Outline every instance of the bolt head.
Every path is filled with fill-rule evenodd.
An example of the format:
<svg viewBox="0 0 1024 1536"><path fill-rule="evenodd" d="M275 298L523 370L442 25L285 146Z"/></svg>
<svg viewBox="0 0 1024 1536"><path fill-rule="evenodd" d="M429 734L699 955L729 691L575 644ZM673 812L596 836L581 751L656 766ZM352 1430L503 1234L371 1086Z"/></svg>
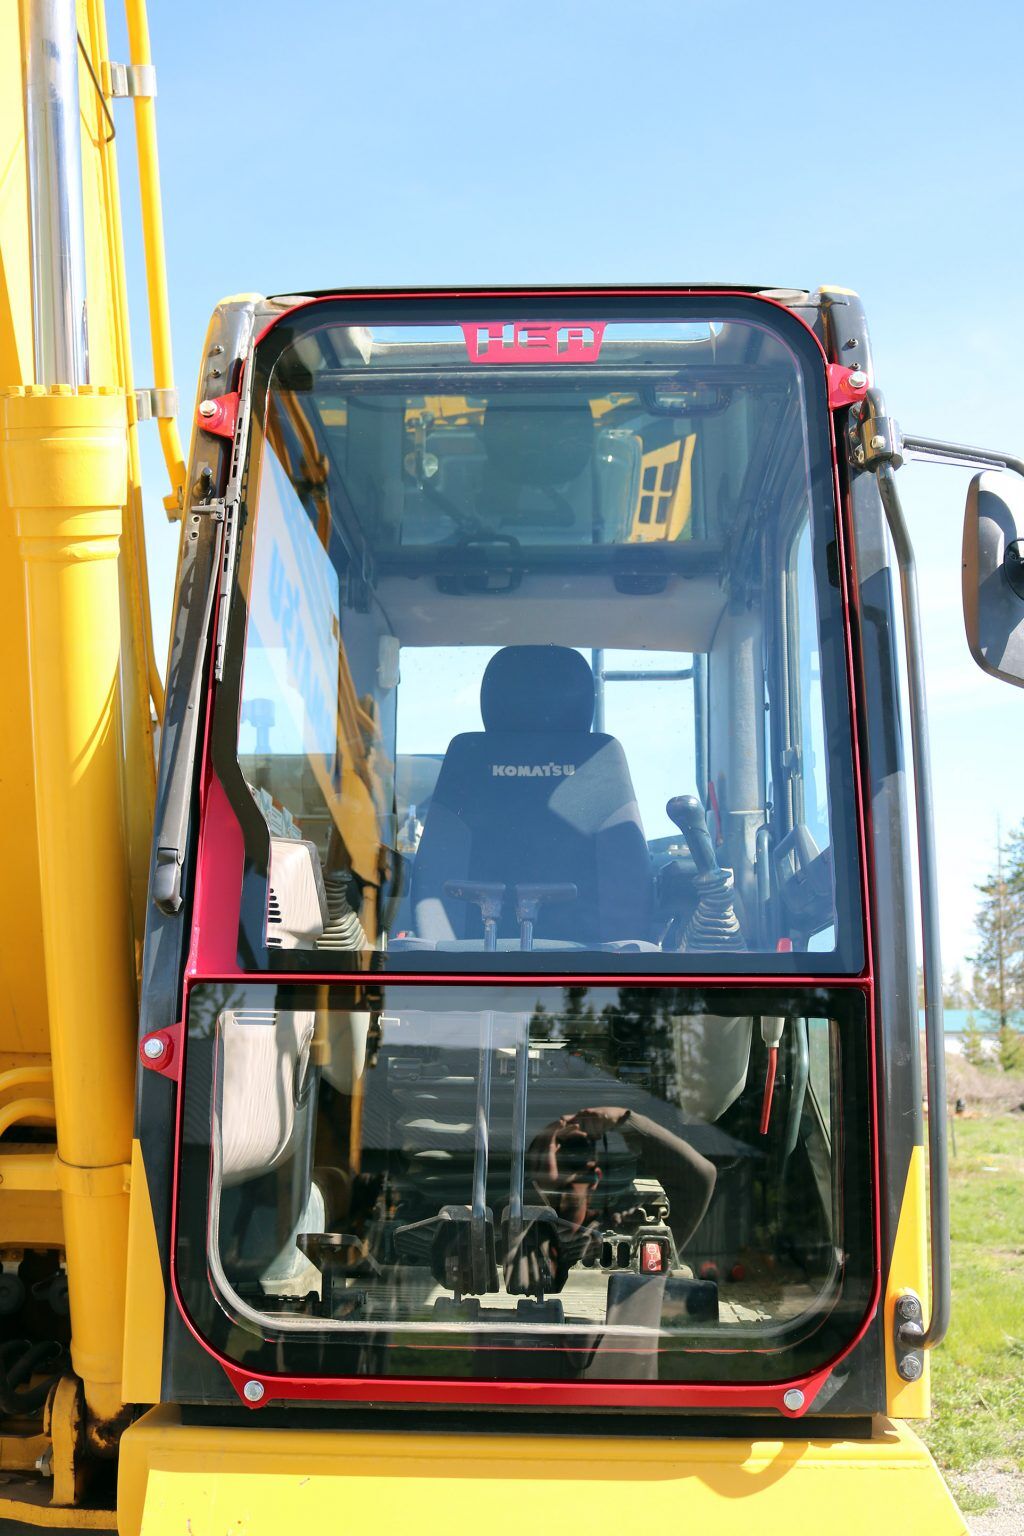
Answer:
<svg viewBox="0 0 1024 1536"><path fill-rule="evenodd" d="M868 383L868 378L866 373L862 370L858 369L853 369L848 376L847 382L849 387L855 389L865 388Z"/></svg>
<svg viewBox="0 0 1024 1536"><path fill-rule="evenodd" d="M155 1061L160 1059L166 1052L166 1041L158 1035L147 1037L143 1044L143 1052L147 1059Z"/></svg>
<svg viewBox="0 0 1024 1536"><path fill-rule="evenodd" d="M205 399L198 405L198 412L201 417L209 418L216 414L217 409L217 405L215 401L209 399Z"/></svg>
<svg viewBox="0 0 1024 1536"><path fill-rule="evenodd" d="M265 1389L262 1383L256 1380L249 1379L244 1385L243 1390L244 1397L250 1402L255 1403L261 1401L265 1393Z"/></svg>
<svg viewBox="0 0 1024 1536"><path fill-rule="evenodd" d="M872 450L879 451L884 450L887 445L885 437L877 433L871 438L870 443Z"/></svg>
<svg viewBox="0 0 1024 1536"><path fill-rule="evenodd" d="M866 456L864 448L862 446L858 446L855 450L854 455L855 461L859 464L863 464Z"/></svg>
<svg viewBox="0 0 1024 1536"><path fill-rule="evenodd" d="M920 1379L923 1373L923 1361L920 1355L914 1353L903 1356L898 1363L898 1373L901 1378L909 1382L914 1382Z"/></svg>
<svg viewBox="0 0 1024 1536"><path fill-rule="evenodd" d="M783 1403L788 1410L795 1412L803 1407L805 1400L805 1395L799 1388L791 1388L786 1391L783 1398Z"/></svg>
<svg viewBox="0 0 1024 1536"><path fill-rule="evenodd" d="M919 1314L919 1304L916 1297L907 1293L899 1297L896 1304L897 1315L905 1319L917 1318Z"/></svg>

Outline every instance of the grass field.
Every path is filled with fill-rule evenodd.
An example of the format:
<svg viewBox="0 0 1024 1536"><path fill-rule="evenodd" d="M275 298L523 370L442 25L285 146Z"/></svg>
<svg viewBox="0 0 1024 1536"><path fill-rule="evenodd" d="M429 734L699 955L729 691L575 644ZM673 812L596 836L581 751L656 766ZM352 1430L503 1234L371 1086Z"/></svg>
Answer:
<svg viewBox="0 0 1024 1536"><path fill-rule="evenodd" d="M934 1411L932 1420L920 1430L968 1514L973 1501L957 1487L957 1476L985 1460L1024 1470L1024 1113L956 1121L957 1155L950 1160L953 1314L949 1336L932 1358Z"/></svg>

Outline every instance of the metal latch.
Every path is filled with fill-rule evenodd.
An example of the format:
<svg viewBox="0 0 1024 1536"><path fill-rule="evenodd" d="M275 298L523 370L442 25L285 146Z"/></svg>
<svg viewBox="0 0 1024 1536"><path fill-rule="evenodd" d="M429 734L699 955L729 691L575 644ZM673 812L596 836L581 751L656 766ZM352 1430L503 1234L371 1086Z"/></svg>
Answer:
<svg viewBox="0 0 1024 1536"><path fill-rule="evenodd" d="M157 94L157 79L155 66L151 64L124 64L106 60L101 67L101 77L105 94L112 99L127 98L155 98Z"/></svg>
<svg viewBox="0 0 1024 1536"><path fill-rule="evenodd" d="M178 413L178 391L173 388L149 388L135 390L136 420L141 421L156 419L175 419Z"/></svg>

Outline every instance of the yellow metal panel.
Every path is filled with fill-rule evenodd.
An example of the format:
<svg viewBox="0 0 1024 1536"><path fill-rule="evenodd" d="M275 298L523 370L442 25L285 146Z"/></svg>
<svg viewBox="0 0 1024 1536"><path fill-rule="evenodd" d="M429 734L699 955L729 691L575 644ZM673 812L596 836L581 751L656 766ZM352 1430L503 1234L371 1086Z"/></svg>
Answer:
<svg viewBox="0 0 1024 1536"><path fill-rule="evenodd" d="M118 1514L120 1536L222 1536L229 1531L265 1536L304 1531L404 1531L419 1536L523 1536L523 1532L584 1532L611 1527L637 1533L705 1530L717 1536L811 1532L842 1536L898 1531L899 1536L964 1536L966 1528L926 1449L906 1427L881 1420L871 1441L806 1441L493 1435L261 1429L257 1418L237 1429L182 1426L172 1408L154 1408L127 1431L121 1443Z"/></svg>
<svg viewBox="0 0 1024 1536"><path fill-rule="evenodd" d="M924 1372L919 1382L905 1383L897 1373L893 1346L895 1305L900 1294L908 1290L915 1292L922 1302L925 1319L929 1314L929 1269L927 1239L926 1169L924 1148L916 1145L912 1150L885 1295L885 1338L887 1405L890 1414L904 1418L920 1419L929 1417L931 1410L930 1381L930 1353L924 1351Z"/></svg>
<svg viewBox="0 0 1024 1536"><path fill-rule="evenodd" d="M0 1195L12 1192L58 1192L60 1188L57 1175L57 1160L53 1147L41 1147L34 1143L17 1143L5 1142L0 1149Z"/></svg>
<svg viewBox="0 0 1024 1536"><path fill-rule="evenodd" d="M136 1139L132 1147L131 1188L128 1240L127 1288L123 1374L123 1391L126 1400L133 1403L156 1403L160 1396L165 1304L165 1291L146 1172L140 1144Z"/></svg>
<svg viewBox="0 0 1024 1536"><path fill-rule="evenodd" d="M63 1221L59 1193L54 1190L31 1189L26 1191L6 1188L6 1173L2 1173L5 1184L0 1186L0 1231L3 1235L0 1245L0 1251L25 1249L59 1249L64 1247ZM6 1167L11 1160L6 1153L0 1162Z"/></svg>

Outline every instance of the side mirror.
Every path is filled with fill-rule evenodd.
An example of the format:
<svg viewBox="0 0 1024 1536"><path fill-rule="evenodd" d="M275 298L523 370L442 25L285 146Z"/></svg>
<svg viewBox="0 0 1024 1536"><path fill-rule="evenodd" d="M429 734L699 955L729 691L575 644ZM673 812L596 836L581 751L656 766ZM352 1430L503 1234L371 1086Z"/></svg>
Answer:
<svg viewBox="0 0 1024 1536"><path fill-rule="evenodd" d="M1007 472L984 471L973 478L967 496L962 553L962 590L966 633L971 654L983 670L1006 681L1024 687L1024 479Z"/></svg>

